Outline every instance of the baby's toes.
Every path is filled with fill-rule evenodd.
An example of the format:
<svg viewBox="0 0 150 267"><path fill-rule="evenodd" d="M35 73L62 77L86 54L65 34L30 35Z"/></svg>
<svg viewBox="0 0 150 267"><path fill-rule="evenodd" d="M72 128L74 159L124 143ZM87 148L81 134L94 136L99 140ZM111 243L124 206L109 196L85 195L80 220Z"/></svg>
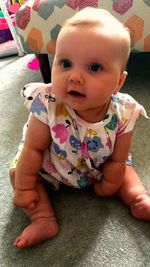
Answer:
<svg viewBox="0 0 150 267"><path fill-rule="evenodd" d="M13 244L16 248L23 249L25 246L26 248L26 243L25 239L21 236L19 236L15 241Z"/></svg>

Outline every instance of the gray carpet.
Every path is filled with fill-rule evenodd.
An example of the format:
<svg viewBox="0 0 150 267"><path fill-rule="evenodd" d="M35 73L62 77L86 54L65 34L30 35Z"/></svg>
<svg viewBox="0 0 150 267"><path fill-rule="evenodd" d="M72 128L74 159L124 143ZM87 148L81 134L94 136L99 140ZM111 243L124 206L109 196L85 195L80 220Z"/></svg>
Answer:
<svg viewBox="0 0 150 267"><path fill-rule="evenodd" d="M150 266L150 223L139 221L131 217L128 208L116 197L105 199L100 199L89 189L81 191L65 188L58 192L50 192L52 200L60 226L60 235L52 240L43 242L35 247L26 249L22 251L15 249L12 245L13 241L22 231L29 222L25 215L19 210L13 207L11 201L12 190L9 181L8 172L9 164L13 157L20 139L22 127L27 117L27 113L22 104L19 92L23 85L29 82L42 81L41 75L39 71L31 71L27 68L27 64L33 57L31 54L22 58L14 57L0 60L0 140L1 144L0 153L0 256L0 266L3 267L42 267L125 267L139 267ZM123 90L129 93L143 104L150 117L150 56L144 57L135 55L131 60L129 67L129 76ZM134 165L150 193L150 121L140 118L136 126L133 143L133 153Z"/></svg>

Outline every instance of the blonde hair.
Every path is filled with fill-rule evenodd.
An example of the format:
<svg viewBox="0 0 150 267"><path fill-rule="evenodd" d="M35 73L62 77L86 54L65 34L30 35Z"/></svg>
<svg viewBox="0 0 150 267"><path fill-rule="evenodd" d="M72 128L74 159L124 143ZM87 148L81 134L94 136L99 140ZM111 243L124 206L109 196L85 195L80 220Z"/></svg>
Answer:
<svg viewBox="0 0 150 267"><path fill-rule="evenodd" d="M129 58L131 42L130 35L128 28L124 26L121 22L106 10L105 9L97 8L87 7L83 9L74 14L72 17L65 21L63 27L81 26L86 25L90 27L91 26L96 26L100 27L108 32L113 36L117 38L116 40L119 42L119 47L118 54L120 51L120 56L122 56L123 60L123 69L125 69Z"/></svg>

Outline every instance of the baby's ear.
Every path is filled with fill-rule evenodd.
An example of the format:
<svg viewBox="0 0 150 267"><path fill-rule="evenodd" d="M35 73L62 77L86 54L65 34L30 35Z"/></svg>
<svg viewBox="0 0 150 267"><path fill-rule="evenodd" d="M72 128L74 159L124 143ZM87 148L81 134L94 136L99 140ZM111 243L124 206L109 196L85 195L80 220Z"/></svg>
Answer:
<svg viewBox="0 0 150 267"><path fill-rule="evenodd" d="M118 81L118 86L116 88L115 93L119 92L123 85L125 81L128 74L127 71L123 71L120 76L119 83Z"/></svg>

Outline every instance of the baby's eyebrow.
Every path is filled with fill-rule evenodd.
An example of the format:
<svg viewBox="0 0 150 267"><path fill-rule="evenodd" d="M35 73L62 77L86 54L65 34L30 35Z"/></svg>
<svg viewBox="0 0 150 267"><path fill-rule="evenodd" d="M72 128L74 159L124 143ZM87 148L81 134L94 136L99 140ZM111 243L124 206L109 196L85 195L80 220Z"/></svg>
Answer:
<svg viewBox="0 0 150 267"><path fill-rule="evenodd" d="M67 58L70 57L66 55L66 53L56 53L55 56L59 58Z"/></svg>
<svg viewBox="0 0 150 267"><path fill-rule="evenodd" d="M108 61L106 58L105 59L103 55L98 57L99 56L95 56L91 57L93 56L88 57L88 54L86 58L87 62L94 63L100 63L98 64L104 63L108 63Z"/></svg>

